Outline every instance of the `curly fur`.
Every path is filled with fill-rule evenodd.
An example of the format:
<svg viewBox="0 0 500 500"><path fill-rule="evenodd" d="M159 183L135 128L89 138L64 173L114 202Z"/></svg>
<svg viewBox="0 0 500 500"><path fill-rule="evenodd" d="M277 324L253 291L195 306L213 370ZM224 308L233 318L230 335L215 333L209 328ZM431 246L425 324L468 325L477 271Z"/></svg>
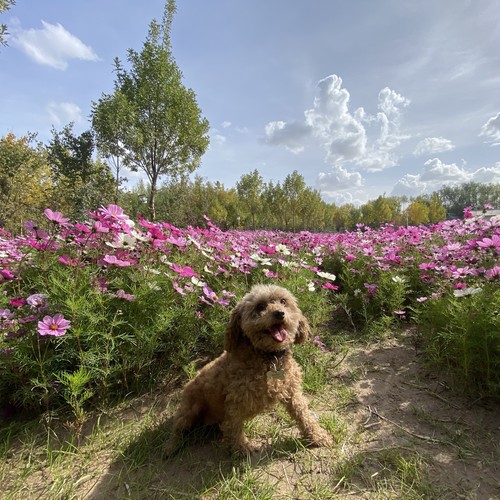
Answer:
<svg viewBox="0 0 500 500"><path fill-rule="evenodd" d="M183 391L180 406L173 419L173 436L166 451L177 449L182 433L198 425L218 425L226 442L235 450L247 452L256 451L243 433L244 423L279 402L283 404L311 445L320 446L331 446L332 440L329 434L319 426L316 418L311 414L302 391L302 371L292 356L291 345L305 343L310 333L309 323L298 307L295 297L287 289L272 285L255 285L233 309L225 334L224 344L225 352L200 370L196 377L187 384Z"/></svg>

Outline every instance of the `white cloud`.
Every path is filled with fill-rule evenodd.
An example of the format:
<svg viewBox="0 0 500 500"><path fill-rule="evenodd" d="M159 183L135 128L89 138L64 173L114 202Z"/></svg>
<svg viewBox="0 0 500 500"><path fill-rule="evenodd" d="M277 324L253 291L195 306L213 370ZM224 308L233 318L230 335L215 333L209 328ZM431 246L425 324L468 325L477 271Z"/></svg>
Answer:
<svg viewBox="0 0 500 500"><path fill-rule="evenodd" d="M325 162L333 166L344 166L349 165L372 172L380 171L396 165L398 160L396 149L408 136L402 134L400 128L401 111L411 103L407 98L386 87L379 92L377 105L379 110L375 116L366 113L361 106L352 112L349 108L350 92L342 86L342 78L333 74L318 82L318 92L313 102L313 106L304 112L305 122L272 121L265 126L266 142L273 145L283 145L294 153L303 151L307 140L314 137L326 151Z"/></svg>
<svg viewBox="0 0 500 500"><path fill-rule="evenodd" d="M221 125L223 129L224 128L228 128L231 127L232 123L229 121L223 121Z"/></svg>
<svg viewBox="0 0 500 500"><path fill-rule="evenodd" d="M221 146L226 142L227 138L227 137L222 134L219 130L215 128L211 128L210 131L210 145L214 145Z"/></svg>
<svg viewBox="0 0 500 500"><path fill-rule="evenodd" d="M80 40L69 32L60 24L51 24L42 20L43 29L16 30L15 34L12 38L12 44L18 47L29 57L36 62L43 65L47 65L57 69L64 70L67 68L69 59L77 59L95 61L99 60L99 58L90 46L86 45Z"/></svg>
<svg viewBox="0 0 500 500"><path fill-rule="evenodd" d="M434 154L449 151L454 149L455 147L451 141L442 137L429 137L420 141L416 146L413 155L419 156L429 154Z"/></svg>
<svg viewBox="0 0 500 500"><path fill-rule="evenodd" d="M81 116L82 111L80 107L74 103L66 102L50 102L47 107L47 110L50 116L53 125L58 125L67 124L71 122L77 124L83 122L82 115Z"/></svg>
<svg viewBox="0 0 500 500"><path fill-rule="evenodd" d="M494 146L500 145L500 112L495 116L491 117L482 127L479 135L486 137L486 142L490 143Z"/></svg>
<svg viewBox="0 0 500 500"><path fill-rule="evenodd" d="M314 136L318 138L327 151L326 161L330 164L340 164L362 158L366 151L367 140L366 131L358 116L351 114L349 110L350 93L342 85L342 79L336 75L330 75L318 83L319 92L313 103L313 108L304 111L306 123L313 131ZM360 109L359 116L363 116L364 112Z"/></svg>
<svg viewBox="0 0 500 500"><path fill-rule="evenodd" d="M318 174L317 185L319 190L323 193L329 193L336 192L340 190L353 189L362 186L364 182L362 176L359 172L349 172L344 168L338 165L332 167L328 173L321 172Z"/></svg>
<svg viewBox="0 0 500 500"><path fill-rule="evenodd" d="M401 113L401 108L406 107L410 104L410 100L404 97L392 90L386 87L380 91L378 97L379 104L378 105L379 109L388 116L392 116L398 121Z"/></svg>
<svg viewBox="0 0 500 500"><path fill-rule="evenodd" d="M425 162L423 173L414 175L410 174L406 175L397 182L392 191L392 195L400 196L404 195L411 196L417 196L421 194L428 194L436 191L440 189L445 185L458 185L466 182L489 183L496 183L500 182L500 162L497 162L494 167L483 167L474 171L468 170L453 163L447 165L437 158Z"/></svg>
<svg viewBox="0 0 500 500"><path fill-rule="evenodd" d="M419 179L424 182L430 182L434 183L445 182L460 183L470 181L471 174L461 167L457 166L455 163L447 164L443 163L439 158L434 158L424 163L424 170Z"/></svg>
<svg viewBox="0 0 500 500"><path fill-rule="evenodd" d="M483 183L500 183L500 162L497 162L494 167L488 168L480 168L471 174L473 178L472 180L476 182Z"/></svg>
<svg viewBox="0 0 500 500"><path fill-rule="evenodd" d="M273 145L283 145L290 151L296 155L304 150L304 138L311 134L311 130L307 125L296 122L288 123L281 121L274 121L268 123L265 127L265 143Z"/></svg>
<svg viewBox="0 0 500 500"><path fill-rule="evenodd" d="M426 191L427 183L420 181L420 175L407 174L397 182L394 187L391 194L397 196L403 196L414 197L420 195Z"/></svg>

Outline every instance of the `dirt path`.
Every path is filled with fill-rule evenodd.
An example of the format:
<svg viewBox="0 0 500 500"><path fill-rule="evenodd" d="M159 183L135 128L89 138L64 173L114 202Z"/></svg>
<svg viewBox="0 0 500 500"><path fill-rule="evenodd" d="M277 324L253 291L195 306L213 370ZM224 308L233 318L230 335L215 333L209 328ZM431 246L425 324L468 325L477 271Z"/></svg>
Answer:
<svg viewBox="0 0 500 500"><path fill-rule="evenodd" d="M500 499L500 406L481 402L473 403L452 393L445 382L426 369L421 356L411 347L393 340L368 349L356 349L348 358L338 378L355 392L356 403L346 411L353 417L349 433L361 436L359 442L346 446L350 453L364 453L375 476L379 473L380 462L375 459L370 461L369 457L393 449L422 459L427 473L425 480L430 482L435 493L445 498Z"/></svg>
<svg viewBox="0 0 500 500"><path fill-rule="evenodd" d="M104 465L95 484L81 498L209 498L304 499L349 498L372 499L399 498L466 499L500 499L500 414L498 405L475 403L454 395L441 380L426 369L420 355L410 346L394 339L368 348L355 347L336 369L331 391L311 397L312 406L323 417L333 415L344 429L335 450L305 450L299 443L295 427L280 414L258 418L250 430L252 437L268 444L263 453L251 462L235 462L217 442L206 438L191 443L178 458L165 461L158 456L168 430L154 425L134 438L118 460ZM164 409L163 417L168 416L178 396L178 392L156 396L156 407ZM144 413L152 403L144 400Z"/></svg>

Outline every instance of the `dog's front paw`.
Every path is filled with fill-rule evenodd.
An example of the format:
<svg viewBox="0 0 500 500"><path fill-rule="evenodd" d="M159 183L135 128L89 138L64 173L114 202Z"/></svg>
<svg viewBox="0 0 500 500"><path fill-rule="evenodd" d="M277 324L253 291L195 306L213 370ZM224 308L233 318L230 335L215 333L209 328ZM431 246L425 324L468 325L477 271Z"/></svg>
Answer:
<svg viewBox="0 0 500 500"><path fill-rule="evenodd" d="M246 439L234 444L233 449L237 455L244 456L251 456L257 454L261 450L261 446Z"/></svg>
<svg viewBox="0 0 500 500"><path fill-rule="evenodd" d="M310 436L310 446L315 447L329 447L333 446L334 442L332 436L325 431L322 430L315 433L314 435Z"/></svg>

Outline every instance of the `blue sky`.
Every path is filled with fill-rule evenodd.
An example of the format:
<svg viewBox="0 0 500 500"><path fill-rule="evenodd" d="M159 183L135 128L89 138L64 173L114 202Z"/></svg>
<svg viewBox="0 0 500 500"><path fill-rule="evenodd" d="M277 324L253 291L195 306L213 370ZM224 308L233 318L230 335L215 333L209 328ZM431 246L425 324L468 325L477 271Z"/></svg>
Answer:
<svg viewBox="0 0 500 500"><path fill-rule="evenodd" d="M442 186L470 181L500 183L500 6L497 0L252 0L178 0L172 31L173 54L188 86L196 92L198 103L211 126L211 144L196 174L231 188L243 174L257 169L266 181L279 182L296 169L328 202L361 204L382 194L414 196L435 191ZM114 89L113 59L117 57L125 64L128 47L140 51L152 19L162 20L164 1L94 0L19 0L9 11L0 16L9 28L9 47L0 48L0 135L36 132L40 141L48 142L52 126L59 130L72 120L78 133L89 128L90 104ZM129 174L132 183L138 174Z"/></svg>

